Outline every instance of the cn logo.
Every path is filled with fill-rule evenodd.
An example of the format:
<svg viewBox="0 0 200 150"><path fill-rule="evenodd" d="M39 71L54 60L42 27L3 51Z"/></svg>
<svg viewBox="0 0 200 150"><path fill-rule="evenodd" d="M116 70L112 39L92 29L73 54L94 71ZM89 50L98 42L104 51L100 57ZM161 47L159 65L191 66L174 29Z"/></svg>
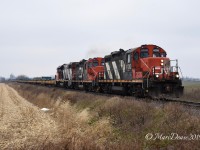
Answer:
<svg viewBox="0 0 200 150"><path fill-rule="evenodd" d="M126 64L126 70L131 70L131 64Z"/></svg>

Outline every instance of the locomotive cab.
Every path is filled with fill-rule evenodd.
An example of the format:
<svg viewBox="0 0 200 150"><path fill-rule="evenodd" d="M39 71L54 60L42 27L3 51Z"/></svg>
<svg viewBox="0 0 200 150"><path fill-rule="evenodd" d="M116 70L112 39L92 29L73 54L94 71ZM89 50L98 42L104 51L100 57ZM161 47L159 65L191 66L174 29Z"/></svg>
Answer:
<svg viewBox="0 0 200 150"><path fill-rule="evenodd" d="M64 64L58 67L57 68L57 72L55 76L56 84L57 86L62 85L63 85L63 84L65 77L65 68L66 64Z"/></svg>
<svg viewBox="0 0 200 150"><path fill-rule="evenodd" d="M55 79L58 80L63 80L64 74L63 75L64 65L60 65L62 66L57 67L57 71Z"/></svg>
<svg viewBox="0 0 200 150"><path fill-rule="evenodd" d="M86 80L93 81L97 79L102 79L104 75L104 63L105 63L103 58L99 57L95 58L91 58L87 61L86 61L84 69L85 71L85 78Z"/></svg>
<svg viewBox="0 0 200 150"><path fill-rule="evenodd" d="M144 78L161 79L159 80L166 79L174 79L179 78L178 68L178 64L177 60L175 66L171 66L172 61L168 58L165 56L167 55L165 51L161 48L157 46L153 45L144 45L140 47L133 51L132 56L132 60L133 58L132 64L133 78L137 78L140 79Z"/></svg>
<svg viewBox="0 0 200 150"><path fill-rule="evenodd" d="M183 89L179 73L178 61L176 60L171 60L165 56L167 56L167 55L166 51L159 47L155 45L142 45L142 46L132 51L132 71L133 79L143 79L143 87L146 88L146 92L149 92L150 89L153 89L154 92L169 93L177 93L179 94L183 92Z"/></svg>

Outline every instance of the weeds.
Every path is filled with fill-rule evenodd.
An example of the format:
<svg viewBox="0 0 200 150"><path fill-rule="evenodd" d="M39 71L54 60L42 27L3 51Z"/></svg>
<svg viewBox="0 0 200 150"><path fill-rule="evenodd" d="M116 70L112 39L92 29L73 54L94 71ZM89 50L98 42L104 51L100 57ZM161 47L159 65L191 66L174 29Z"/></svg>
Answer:
<svg viewBox="0 0 200 150"><path fill-rule="evenodd" d="M119 96L110 97L102 96L75 91L66 91L53 88L49 88L37 86L21 84L12 84L11 86L15 88L20 94L34 104L41 108L46 107L52 109L49 113L58 126L58 133L55 139L56 143L49 143L49 148L70 149L197 149L200 147L200 143L196 140L150 140L145 139L145 136L149 133L155 134L158 133L165 135L169 135L172 133L176 133L183 136L190 136L190 134L200 134L200 125L199 112L197 112L177 104L167 104L160 106L159 104L149 103L142 101L135 101L130 99L118 97ZM42 141L49 142L48 138Z"/></svg>

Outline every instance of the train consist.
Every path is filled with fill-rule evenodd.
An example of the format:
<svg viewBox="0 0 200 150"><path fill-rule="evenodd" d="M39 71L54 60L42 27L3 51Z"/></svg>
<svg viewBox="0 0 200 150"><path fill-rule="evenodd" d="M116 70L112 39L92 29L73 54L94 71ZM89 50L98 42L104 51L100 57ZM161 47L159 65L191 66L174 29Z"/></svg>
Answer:
<svg viewBox="0 0 200 150"><path fill-rule="evenodd" d="M134 48L127 50L119 49L119 51L115 51L108 55L103 58L100 57L92 58L85 60L84 59L79 62L72 62L68 64L63 64L57 68L57 73L54 81L30 81L33 83L53 84L67 88L74 89L81 89L87 91L101 92L108 93L120 93L126 95L131 95L139 97L160 97L168 95L172 95L178 98L183 92L184 87L182 86L182 82L180 77L179 70L178 61L169 59L165 50L158 46L154 45L142 45L142 46Z"/></svg>

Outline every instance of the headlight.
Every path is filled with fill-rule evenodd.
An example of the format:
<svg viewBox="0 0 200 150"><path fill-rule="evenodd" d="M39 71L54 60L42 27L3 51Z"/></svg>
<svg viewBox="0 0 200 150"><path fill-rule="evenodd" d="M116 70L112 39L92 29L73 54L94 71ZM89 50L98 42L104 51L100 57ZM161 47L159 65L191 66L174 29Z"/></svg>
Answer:
<svg viewBox="0 0 200 150"><path fill-rule="evenodd" d="M176 74L176 78L179 78L179 76L180 75Z"/></svg>
<svg viewBox="0 0 200 150"><path fill-rule="evenodd" d="M161 67L162 66L165 64L161 63Z"/></svg>
<svg viewBox="0 0 200 150"><path fill-rule="evenodd" d="M159 78L159 75L157 73L156 78Z"/></svg>
<svg viewBox="0 0 200 150"><path fill-rule="evenodd" d="M161 62L164 62L164 60L161 60Z"/></svg>

